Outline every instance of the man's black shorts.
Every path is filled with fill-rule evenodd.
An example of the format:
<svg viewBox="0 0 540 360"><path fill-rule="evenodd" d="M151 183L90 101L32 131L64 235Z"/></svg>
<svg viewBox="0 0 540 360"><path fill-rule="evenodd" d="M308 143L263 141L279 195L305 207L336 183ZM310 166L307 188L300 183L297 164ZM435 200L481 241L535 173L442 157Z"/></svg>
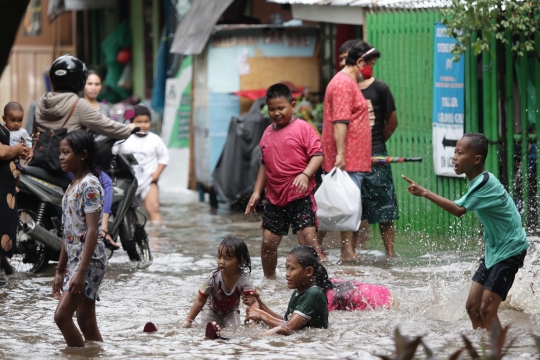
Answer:
<svg viewBox="0 0 540 360"><path fill-rule="evenodd" d="M500 296L504 302L506 299L507 295L514 282L515 276L519 268L523 267L526 250L519 254L508 258L497 263L488 269L486 268L484 258L481 258L479 267L472 279L474 281L484 286L485 289L494 292Z"/></svg>
<svg viewBox="0 0 540 360"><path fill-rule="evenodd" d="M306 197L294 200L282 207L276 206L268 201L266 202L264 215L262 221L262 227L277 235L288 235L289 227L292 226L293 234L305 228L317 226L316 217L313 207L313 203L311 199L311 195L306 196Z"/></svg>

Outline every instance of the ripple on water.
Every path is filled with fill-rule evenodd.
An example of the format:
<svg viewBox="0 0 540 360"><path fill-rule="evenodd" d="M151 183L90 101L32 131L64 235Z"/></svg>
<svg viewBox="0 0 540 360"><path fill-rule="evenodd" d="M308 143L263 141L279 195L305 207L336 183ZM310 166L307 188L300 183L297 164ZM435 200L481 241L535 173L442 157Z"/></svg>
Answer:
<svg viewBox="0 0 540 360"><path fill-rule="evenodd" d="M64 341L52 319L57 304L50 292L55 267L50 266L41 274L18 274L9 277L8 286L0 288L0 314L2 321L0 332L0 358L10 359L31 358L111 358L122 359L160 357L178 358L235 359L378 359L377 355L390 355L394 348L393 337L394 329L399 326L402 333L411 336L423 335L426 342L442 359L461 346L461 334L465 334L477 344L488 338L485 331L472 330L464 310L472 273L476 268L477 251L454 251L455 242L449 241L446 248L433 245L439 239L421 238L414 250L404 250L401 257L389 260L384 257L380 239L371 242L368 249L360 251L361 266L338 266L339 248L328 249L330 262L325 264L331 276L387 286L400 301L399 309L362 312L332 312L329 330L310 329L298 332L289 337L261 337L262 326L223 329L223 335L232 338L229 342L204 340L204 326L196 321L193 328L183 329L179 327L189 311L205 275L216 266L215 256L219 242L225 235L234 234L245 239L252 257L252 278L266 303L277 312L284 313L291 293L287 288L284 277L285 254L297 243L293 236L283 238L279 251L277 281L263 279L260 255L261 234L257 217L249 217L221 210L212 213L205 205L167 202L163 206L165 227L148 229L154 260L150 266L130 262L124 251L117 251L111 260L109 270L101 288L101 301L97 303L98 322L105 341L91 344L85 349L66 349ZM530 260L519 273L508 303L499 313L504 324L512 323L511 336L516 338L508 359L526 358L536 352L529 332L539 332L540 320L538 277L540 263ZM141 332L147 321L155 322L159 332L149 334ZM531 249L528 259L538 258Z"/></svg>

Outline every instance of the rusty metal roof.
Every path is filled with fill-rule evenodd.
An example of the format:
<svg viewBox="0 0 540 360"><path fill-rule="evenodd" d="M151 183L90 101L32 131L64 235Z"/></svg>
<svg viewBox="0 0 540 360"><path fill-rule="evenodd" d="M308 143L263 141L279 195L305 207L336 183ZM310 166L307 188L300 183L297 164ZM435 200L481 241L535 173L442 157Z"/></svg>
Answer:
<svg viewBox="0 0 540 360"><path fill-rule="evenodd" d="M268 2L297 5L318 5L322 6L326 5L335 6L354 6L372 8L380 7L383 8L414 8L418 9L423 8L441 8L451 6L451 0L265 0Z"/></svg>

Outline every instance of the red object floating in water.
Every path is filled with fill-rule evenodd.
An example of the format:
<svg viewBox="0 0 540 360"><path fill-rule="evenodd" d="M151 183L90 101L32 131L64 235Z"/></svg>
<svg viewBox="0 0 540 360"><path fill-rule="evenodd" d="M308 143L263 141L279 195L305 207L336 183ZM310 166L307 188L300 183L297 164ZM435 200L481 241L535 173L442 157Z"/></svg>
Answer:
<svg viewBox="0 0 540 360"><path fill-rule="evenodd" d="M157 328L154 323L150 322L147 322L144 327L143 332L149 333L150 332L156 332L157 330Z"/></svg>

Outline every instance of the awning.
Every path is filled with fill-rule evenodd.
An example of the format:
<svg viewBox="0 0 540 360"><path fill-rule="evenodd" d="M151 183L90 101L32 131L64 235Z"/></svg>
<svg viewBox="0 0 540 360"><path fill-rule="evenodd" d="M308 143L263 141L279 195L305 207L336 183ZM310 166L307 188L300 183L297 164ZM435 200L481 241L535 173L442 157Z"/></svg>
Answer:
<svg viewBox="0 0 540 360"><path fill-rule="evenodd" d="M187 55L198 54L202 53L211 34L214 26L224 12L234 0L193 0L191 7L189 11L178 26L176 30L173 42L171 46L170 52Z"/></svg>
<svg viewBox="0 0 540 360"><path fill-rule="evenodd" d="M65 12L93 9L109 9L117 7L117 0L50 0L48 8L48 17L50 22L54 21L58 16Z"/></svg>

